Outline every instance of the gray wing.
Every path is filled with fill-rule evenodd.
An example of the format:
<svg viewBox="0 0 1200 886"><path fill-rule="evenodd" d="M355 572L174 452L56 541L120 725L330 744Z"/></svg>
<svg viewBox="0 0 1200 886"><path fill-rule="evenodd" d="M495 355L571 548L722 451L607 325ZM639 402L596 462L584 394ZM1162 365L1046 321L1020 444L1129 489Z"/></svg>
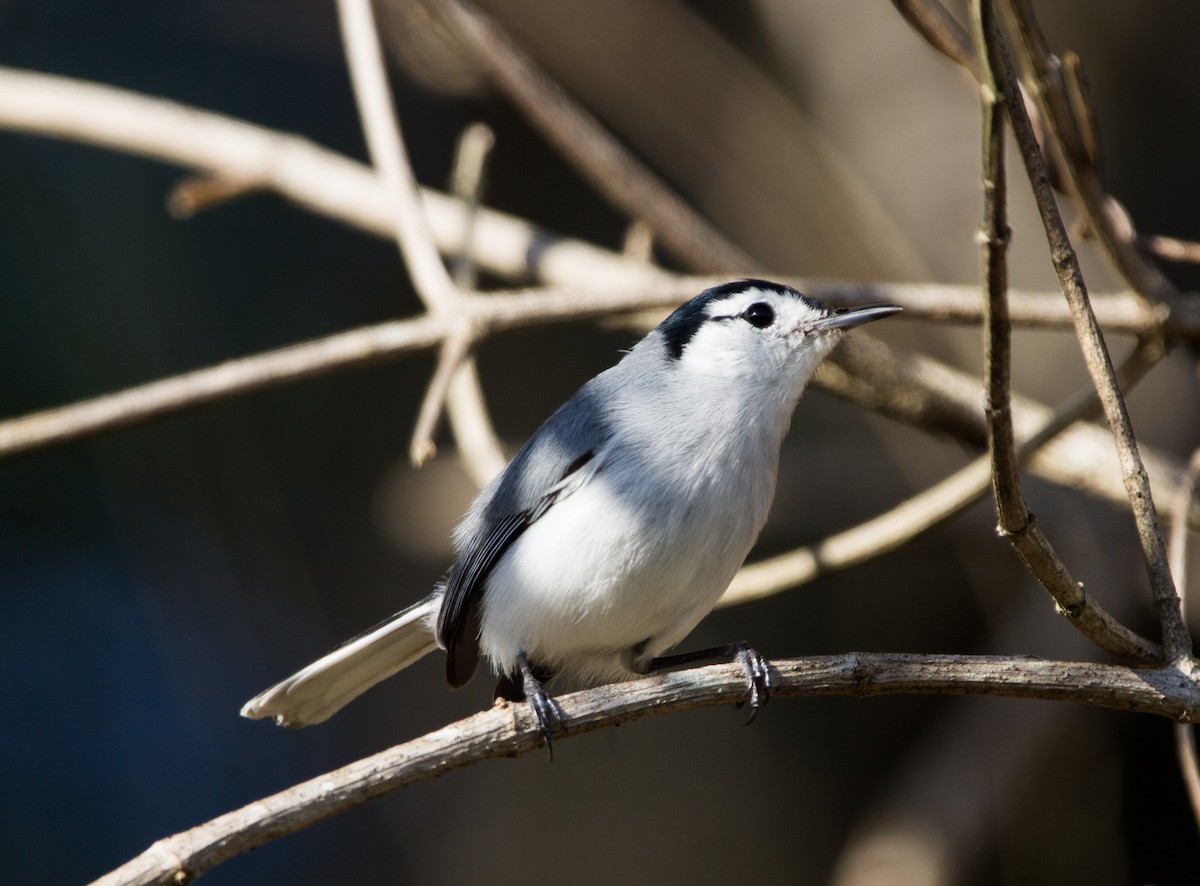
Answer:
<svg viewBox="0 0 1200 886"><path fill-rule="evenodd" d="M476 497L455 536L459 555L449 573L437 626L437 640L447 651L447 679L452 687L464 685L473 674L479 660L479 607L489 575L511 545L556 502L579 486L570 480L590 463L593 470L600 464L592 461L612 437L606 407L612 401L604 395L612 385L615 366L586 384L539 428L502 472Z"/></svg>

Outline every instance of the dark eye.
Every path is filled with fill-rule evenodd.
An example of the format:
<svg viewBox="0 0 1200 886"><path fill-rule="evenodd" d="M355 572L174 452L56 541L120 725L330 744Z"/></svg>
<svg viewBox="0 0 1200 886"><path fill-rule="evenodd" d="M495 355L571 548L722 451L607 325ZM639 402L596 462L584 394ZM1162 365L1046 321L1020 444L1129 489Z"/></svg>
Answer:
<svg viewBox="0 0 1200 886"><path fill-rule="evenodd" d="M752 325L761 329L769 326L775 321L775 311L769 304L762 302L751 304L742 314L744 319Z"/></svg>

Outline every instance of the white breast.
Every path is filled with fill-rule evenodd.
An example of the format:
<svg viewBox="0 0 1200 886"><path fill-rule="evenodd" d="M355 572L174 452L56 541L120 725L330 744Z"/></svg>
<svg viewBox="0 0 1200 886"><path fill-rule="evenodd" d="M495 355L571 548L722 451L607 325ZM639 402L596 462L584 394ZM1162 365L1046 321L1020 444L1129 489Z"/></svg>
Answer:
<svg viewBox="0 0 1200 886"><path fill-rule="evenodd" d="M769 458L737 452L657 452L649 459L645 447L626 444L624 452L640 453L637 459L610 454L591 481L555 505L521 535L492 572L483 601L481 647L498 671L512 672L522 650L534 661L584 680L610 680L631 675L631 651L637 645L640 664L678 643L715 604L746 557L765 521L775 483L776 439ZM675 445L687 447L698 441L679 441ZM687 457L698 461L680 469Z"/></svg>

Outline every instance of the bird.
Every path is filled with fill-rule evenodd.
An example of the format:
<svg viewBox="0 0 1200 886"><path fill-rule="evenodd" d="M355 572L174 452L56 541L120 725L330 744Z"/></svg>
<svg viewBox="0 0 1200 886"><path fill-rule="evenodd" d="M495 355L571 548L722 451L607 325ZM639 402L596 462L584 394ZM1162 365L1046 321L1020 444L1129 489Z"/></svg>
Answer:
<svg viewBox="0 0 1200 886"><path fill-rule="evenodd" d="M446 679L454 689L467 683L484 659L498 677L495 699L527 703L546 745L565 718L544 684L554 676L590 686L630 679L702 661L739 661L747 676L751 721L770 696L770 664L744 640L694 652L668 654L713 608L755 544L773 503L780 452L795 407L818 366L848 329L900 312L891 304L833 309L785 284L750 278L715 285L682 304L608 369L588 381L544 422L498 475L477 494L453 534L455 561L432 593L246 702L240 715L293 727L321 723L369 688L438 648L446 652Z"/></svg>

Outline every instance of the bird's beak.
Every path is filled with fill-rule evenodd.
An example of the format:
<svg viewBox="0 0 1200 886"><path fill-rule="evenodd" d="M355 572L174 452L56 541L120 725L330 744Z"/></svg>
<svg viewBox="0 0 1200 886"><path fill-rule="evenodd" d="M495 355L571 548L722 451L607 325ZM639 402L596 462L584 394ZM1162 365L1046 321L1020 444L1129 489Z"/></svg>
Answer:
<svg viewBox="0 0 1200 886"><path fill-rule="evenodd" d="M814 332L822 332L837 329L847 329L890 316L903 310L899 305L885 305L868 306L860 308L844 308L833 311L830 315L814 322L809 329Z"/></svg>

